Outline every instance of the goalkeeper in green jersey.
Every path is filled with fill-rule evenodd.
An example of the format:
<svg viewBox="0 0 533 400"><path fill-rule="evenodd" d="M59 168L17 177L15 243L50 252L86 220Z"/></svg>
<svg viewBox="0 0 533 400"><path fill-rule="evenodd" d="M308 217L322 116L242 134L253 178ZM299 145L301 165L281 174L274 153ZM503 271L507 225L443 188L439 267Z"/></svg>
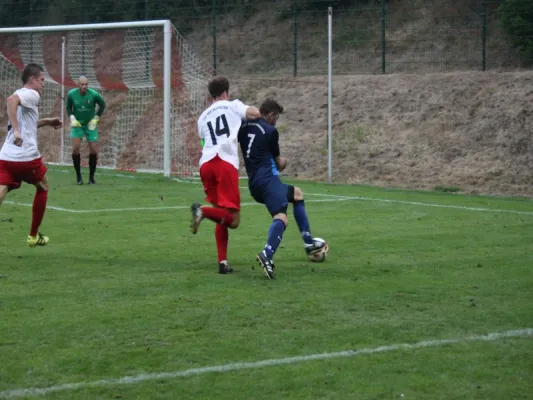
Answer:
<svg viewBox="0 0 533 400"><path fill-rule="evenodd" d="M83 184L80 168L81 161L80 150L82 140L85 136L89 146L89 167L90 171L89 180L89 184L95 184L94 175L96 170L98 151L98 134L97 125L101 116L105 109L105 102L101 95L94 89L89 88L87 77L81 76L78 81L78 88L70 90L67 96L66 107L70 120L72 144L72 158L77 177L77 185ZM95 108L98 104L98 109Z"/></svg>

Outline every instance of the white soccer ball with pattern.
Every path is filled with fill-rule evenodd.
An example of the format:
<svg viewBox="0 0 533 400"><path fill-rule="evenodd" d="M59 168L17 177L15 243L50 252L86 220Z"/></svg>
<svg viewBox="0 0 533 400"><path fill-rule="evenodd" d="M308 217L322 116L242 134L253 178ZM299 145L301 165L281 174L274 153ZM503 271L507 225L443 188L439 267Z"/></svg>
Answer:
<svg viewBox="0 0 533 400"><path fill-rule="evenodd" d="M323 262L327 258L328 250L329 252L329 247L327 243L324 239L320 238L313 238L315 244L323 245L321 249L315 252L311 253L308 254L308 259L313 262Z"/></svg>

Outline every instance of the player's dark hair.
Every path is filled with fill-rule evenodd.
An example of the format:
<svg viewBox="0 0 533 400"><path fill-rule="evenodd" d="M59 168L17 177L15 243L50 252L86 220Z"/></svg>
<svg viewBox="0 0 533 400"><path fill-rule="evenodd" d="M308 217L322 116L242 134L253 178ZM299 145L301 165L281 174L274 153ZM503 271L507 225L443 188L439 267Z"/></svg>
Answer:
<svg viewBox="0 0 533 400"><path fill-rule="evenodd" d="M217 76L210 81L208 85L208 90L210 94L213 98L216 98L220 96L225 92L229 91L229 83L228 79L222 76Z"/></svg>
<svg viewBox="0 0 533 400"><path fill-rule="evenodd" d="M260 107L260 112L262 116L267 115L273 112L278 114L282 114L283 112L283 107L275 100L270 98L266 98L263 102Z"/></svg>
<svg viewBox="0 0 533 400"><path fill-rule="evenodd" d="M41 72L44 72L43 68L39 65L34 63L29 63L31 64L26 65L22 73L22 80L23 84L29 83L28 82L30 77L39 78Z"/></svg>

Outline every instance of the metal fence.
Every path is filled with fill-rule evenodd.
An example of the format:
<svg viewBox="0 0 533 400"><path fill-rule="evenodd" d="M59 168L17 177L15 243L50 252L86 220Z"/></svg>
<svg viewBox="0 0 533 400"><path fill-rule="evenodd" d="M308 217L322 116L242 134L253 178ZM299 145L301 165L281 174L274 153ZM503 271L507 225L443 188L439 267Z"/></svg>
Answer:
<svg viewBox="0 0 533 400"><path fill-rule="evenodd" d="M0 10L0 21L3 26L62 24L169 18L199 54L219 72L227 74L253 74L298 75L325 74L327 70L327 7L333 7L333 67L336 74L419 72L470 70L503 70L529 68L531 64L523 53L513 47L501 26L498 10L504 0L333 0L270 0L195 0L191 1L149 0L104 0L82 1L44 0L37 2L30 0L4 0ZM524 19L524 24L533 25L533 14ZM512 0L530 4L533 0Z"/></svg>

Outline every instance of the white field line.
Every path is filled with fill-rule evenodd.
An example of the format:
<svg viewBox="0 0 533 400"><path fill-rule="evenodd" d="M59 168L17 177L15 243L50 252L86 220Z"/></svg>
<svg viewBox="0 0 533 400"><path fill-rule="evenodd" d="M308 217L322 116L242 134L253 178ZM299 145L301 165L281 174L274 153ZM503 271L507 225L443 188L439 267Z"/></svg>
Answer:
<svg viewBox="0 0 533 400"><path fill-rule="evenodd" d="M414 202L401 200L377 198L358 196L350 196L329 194L317 193L309 193L305 192L305 196L316 196L346 201L351 200L368 201L389 203L410 205L431 207L455 209L473 211L520 214L527 215L533 215L533 211L524 211L504 209L495 209L479 207L474 207L451 205L445 205L433 203ZM248 189L248 187L241 186L240 189ZM306 200L306 202L312 202L316 200Z"/></svg>
<svg viewBox="0 0 533 400"><path fill-rule="evenodd" d="M503 213L507 213L523 215L533 215L533 211L524 211L504 209L496 209L481 207L473 207L453 205L447 205L432 203L415 202L391 199L378 198L359 196L349 196L329 194L311 193L305 192L305 196L316 196L334 199L330 201L345 201L352 200L367 201L428 207L455 209L469 211ZM76 210L53 206L47 206L47 209L61 211L76 213L114 212L131 211L142 211L172 209L181 209L188 208L188 206L149 207L129 208L106 209L96 210ZM193 180L173 178L171 180L181 183L186 183L201 184L199 178L192 178ZM106 173L101 175L129 178L139 178L135 175L127 175L118 173L110 174ZM29 204L4 201L4 203L25 206ZM306 202L316 202L329 201L325 199L323 200L306 200ZM56 170L55 172L69 173L65 170ZM240 205L256 205L256 203L244 203ZM248 189L248 186L240 186L240 189ZM247 177L241 177L238 179L244 179Z"/></svg>
<svg viewBox="0 0 533 400"><path fill-rule="evenodd" d="M147 211L170 210L175 210L186 209L190 208L190 205L168 206L141 207L123 208L113 208L103 209L85 210L83 209L79 210L47 205L47 209L51 210L58 211L73 213L88 213L111 212L138 211ZM352 199L347 198L330 198L328 199L324 199L308 200L308 202L325 202L348 201ZM19 203L10 201L6 201L3 203L14 205L28 207L32 207L32 203ZM246 202L241 204L241 206L262 206L264 205L254 202Z"/></svg>
<svg viewBox="0 0 533 400"><path fill-rule="evenodd" d="M49 205L48 204L46 208L50 210L68 212L76 212L73 210L61 207ZM28 207L32 207L32 204L30 203L20 203L6 200L6 201L3 202L3 204L8 204L21 206Z"/></svg>
<svg viewBox="0 0 533 400"><path fill-rule="evenodd" d="M423 348L438 347L454 344L483 341L493 341L506 338L527 337L533 336L533 329L521 329L487 334L448 339L431 340L414 343L407 343L388 345L377 347L326 353L321 353L251 362L241 362L196 368L179 371L171 371L136 375L92 381L71 383L39 388L23 388L8 390L0 392L0 398L9 399L32 396L40 396L55 392L121 385L130 385L142 382L155 380L181 378L211 373L221 373L233 371L255 369L272 366L287 365L311 361L352 357L403 350L414 350Z"/></svg>
<svg viewBox="0 0 533 400"><path fill-rule="evenodd" d="M348 196L325 194L306 193L307 196L317 196L333 198L340 200L354 200L378 202L411 205L429 207L456 209L462 210L486 212L505 213L509 213L527 215L533 215L533 211L524 211L504 209L496 209L480 207L473 207L453 205L445 205L441 204L417 202L389 199L367 197L355 196Z"/></svg>
<svg viewBox="0 0 533 400"><path fill-rule="evenodd" d="M357 201L355 200L363 201L382 202L387 203L429 207L455 209L459 210L483 212L506 213L524 215L533 215L533 211L526 211L503 209L496 209L480 207L474 207L417 202L406 201L390 199L377 198L354 196L347 196L313 193L306 193L307 196L311 196L326 197L322 199L307 199L306 203L313 202ZM182 205L178 206L166 206L119 208L84 210L78 210L49 205L46 209L74 213L120 212L129 211L151 211L177 209L185 209L191 207ZM31 203L19 203L11 201L4 201L4 204L8 204L31 207ZM240 206L255 206L260 204L253 202L244 202Z"/></svg>

